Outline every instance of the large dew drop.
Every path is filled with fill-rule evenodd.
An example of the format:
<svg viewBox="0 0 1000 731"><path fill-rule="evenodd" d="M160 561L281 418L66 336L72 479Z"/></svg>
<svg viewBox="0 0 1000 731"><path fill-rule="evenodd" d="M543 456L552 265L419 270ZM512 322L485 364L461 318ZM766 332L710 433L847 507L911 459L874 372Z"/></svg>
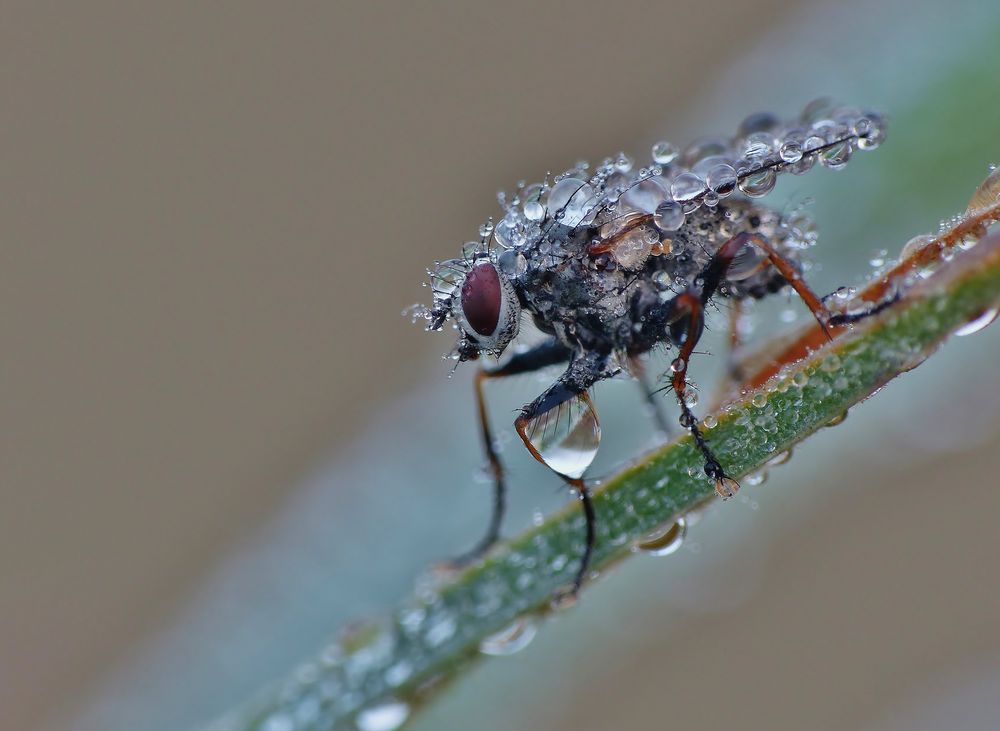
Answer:
<svg viewBox="0 0 1000 731"><path fill-rule="evenodd" d="M662 178L649 178L629 187L621 197L620 201L625 207L646 213L653 213L661 203L668 199L668 191L662 182Z"/></svg>
<svg viewBox="0 0 1000 731"><path fill-rule="evenodd" d="M545 464L558 473L573 479L581 477L595 458L601 439L601 432L597 415L588 396L578 396L528 421L525 430L526 436Z"/></svg>
<svg viewBox="0 0 1000 731"><path fill-rule="evenodd" d="M537 625L535 621L529 618L519 618L507 627L500 631L483 639L480 644L479 649L484 654L494 656L505 656L513 654L528 646L537 633Z"/></svg>
<svg viewBox="0 0 1000 731"><path fill-rule="evenodd" d="M566 178L555 184L549 194L547 204L548 214L563 224L569 226L575 226L582 222L592 210L596 202L593 188L586 182L576 178Z"/></svg>

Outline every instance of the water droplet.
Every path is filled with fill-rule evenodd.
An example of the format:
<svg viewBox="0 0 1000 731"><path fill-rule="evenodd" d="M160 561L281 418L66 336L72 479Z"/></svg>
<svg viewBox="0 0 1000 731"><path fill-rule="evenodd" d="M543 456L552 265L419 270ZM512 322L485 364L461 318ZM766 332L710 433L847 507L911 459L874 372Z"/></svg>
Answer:
<svg viewBox="0 0 1000 731"><path fill-rule="evenodd" d="M1000 309L996 308L988 308L962 326L953 332L957 336L967 336L979 332L995 321L1000 313Z"/></svg>
<svg viewBox="0 0 1000 731"><path fill-rule="evenodd" d="M899 255L899 259L907 259L915 254L934 240L934 237L929 234L921 234L907 241Z"/></svg>
<svg viewBox="0 0 1000 731"><path fill-rule="evenodd" d="M994 168L983 182L976 190L971 198L966 211L970 212L993 205L1000 201L1000 168Z"/></svg>
<svg viewBox="0 0 1000 731"><path fill-rule="evenodd" d="M715 428L718 424L717 418L713 415L707 415L704 420L704 427L709 430Z"/></svg>
<svg viewBox="0 0 1000 731"><path fill-rule="evenodd" d="M679 357L674 359L673 359L670 365L670 370L674 373L680 373L686 369L686 362L684 358Z"/></svg>
<svg viewBox="0 0 1000 731"><path fill-rule="evenodd" d="M789 448L774 457L766 463L767 467L779 466L787 463L793 455L793 449Z"/></svg>
<svg viewBox="0 0 1000 731"><path fill-rule="evenodd" d="M500 254L497 261L500 270L509 277L515 277L524 273L527 269L527 260L525 256L518 251L508 250Z"/></svg>
<svg viewBox="0 0 1000 731"><path fill-rule="evenodd" d="M750 486L758 486L766 482L768 475L768 471L765 469L761 469L748 475L743 478L745 483Z"/></svg>
<svg viewBox="0 0 1000 731"><path fill-rule="evenodd" d="M558 473L571 478L580 478L594 460L601 440L601 432L597 415L588 396L578 396L573 399L547 411L531 420L525 425L525 433L529 441L538 452L545 464Z"/></svg>
<svg viewBox="0 0 1000 731"><path fill-rule="evenodd" d="M841 359L835 354L830 354L821 362L820 367L823 371L830 373L837 371L841 366Z"/></svg>
<svg viewBox="0 0 1000 731"><path fill-rule="evenodd" d="M738 184L741 191L749 197L762 197L771 191L775 187L776 179L776 172L775 168L763 167L759 169L748 173L740 179ZM757 163L756 161L751 164L750 171Z"/></svg>
<svg viewBox="0 0 1000 731"><path fill-rule="evenodd" d="M754 406L758 408L762 408L766 405L767 401L766 394L759 392L753 395L751 401Z"/></svg>
<svg viewBox="0 0 1000 731"><path fill-rule="evenodd" d="M860 117L855 123L853 127L853 132L858 136L857 145L859 149L865 150L869 150L877 148L885 138L885 123L881 116L877 114L868 112L865 116Z"/></svg>
<svg viewBox="0 0 1000 731"><path fill-rule="evenodd" d="M740 487L739 483L735 479L728 477L723 477L715 481L715 489L718 495L724 499L728 499L734 496L739 491Z"/></svg>
<svg viewBox="0 0 1000 731"><path fill-rule="evenodd" d="M629 187L621 197L620 202L627 207L645 213L654 213L659 205L667 199L668 193L662 178L649 178Z"/></svg>
<svg viewBox="0 0 1000 731"><path fill-rule="evenodd" d="M760 158L773 152L776 142L774 136L766 132L757 132L746 137L743 147L743 156L749 158Z"/></svg>
<svg viewBox="0 0 1000 731"><path fill-rule="evenodd" d="M492 221L488 221L479 227L479 233L481 237L485 238L489 236L493 232L494 228Z"/></svg>
<svg viewBox="0 0 1000 731"><path fill-rule="evenodd" d="M737 177L735 169L731 165L724 163L716 165L709 170L706 175L706 185L720 198L725 197L731 194L735 191L737 184Z"/></svg>
<svg viewBox="0 0 1000 731"><path fill-rule="evenodd" d="M543 220L545 216L545 208L536 200L530 200L525 202L523 208L525 217L530 221L539 222Z"/></svg>
<svg viewBox="0 0 1000 731"><path fill-rule="evenodd" d="M682 516L675 522L668 524L665 528L655 531L636 544L637 548L650 555L659 557L673 554L680 549L686 536L687 526L686 519Z"/></svg>
<svg viewBox="0 0 1000 731"><path fill-rule="evenodd" d="M531 618L523 617L517 619L510 625L502 630L483 639L480 644L479 649L484 654L494 656L505 656L514 654L529 645L537 633L537 623Z"/></svg>
<svg viewBox="0 0 1000 731"><path fill-rule="evenodd" d="M616 170L623 173L628 173L632 168L633 162L625 153L619 153L619 154L614 163Z"/></svg>
<svg viewBox="0 0 1000 731"><path fill-rule="evenodd" d="M431 275L430 280L430 284L433 289L435 297L446 297L451 295L464 279L465 275L464 266L464 262L457 262L453 260L449 260L440 264Z"/></svg>
<svg viewBox="0 0 1000 731"><path fill-rule="evenodd" d="M674 145L666 141L659 141L652 146L652 158L655 163L662 165L668 165L677 158L679 151Z"/></svg>
<svg viewBox="0 0 1000 731"><path fill-rule="evenodd" d="M482 242L478 241L469 241L464 243L461 250L462 252L463 259L470 261L474 260L482 253L484 253L484 248Z"/></svg>
<svg viewBox="0 0 1000 731"><path fill-rule="evenodd" d="M827 427L833 427L838 425L844 422L848 415L848 411L846 410L830 419L825 425Z"/></svg>
<svg viewBox="0 0 1000 731"><path fill-rule="evenodd" d="M582 180L575 178L566 178L555 184L549 194L547 202L547 210L550 216L556 218L563 224L567 226L575 226L581 223L592 210L596 202L593 189L589 184Z"/></svg>
<svg viewBox="0 0 1000 731"><path fill-rule="evenodd" d="M455 619L450 615L445 615L437 620L428 630L425 636L425 640L430 647L437 647L444 643L452 637L455 633L457 626Z"/></svg>
<svg viewBox="0 0 1000 731"><path fill-rule="evenodd" d="M355 721L358 731L394 731L405 722L410 712L409 705L396 700L388 700L363 710L357 714Z"/></svg>
<svg viewBox="0 0 1000 731"><path fill-rule="evenodd" d="M801 144L796 140L788 140L783 143L779 150L779 155L784 162L789 163L797 163L802 159L803 153Z"/></svg>
<svg viewBox="0 0 1000 731"><path fill-rule="evenodd" d="M850 140L846 140L833 145L819 153L820 163L829 169L834 170L838 170L844 168L848 162L853 152L853 147Z"/></svg>
<svg viewBox="0 0 1000 731"><path fill-rule="evenodd" d="M674 200L683 206L693 203L697 197L703 194L706 189L706 183L702 178L691 172L684 172L677 176L673 181L671 185L671 195Z"/></svg>
<svg viewBox="0 0 1000 731"><path fill-rule="evenodd" d="M413 669L412 664L405 660L401 660L386 670L385 677L386 683L392 687L396 687L405 682L412 675Z"/></svg>
<svg viewBox="0 0 1000 731"><path fill-rule="evenodd" d="M654 222L658 229L665 232L672 232L681 228L685 221L686 216L680 204L672 201L665 201L658 206L655 211Z"/></svg>

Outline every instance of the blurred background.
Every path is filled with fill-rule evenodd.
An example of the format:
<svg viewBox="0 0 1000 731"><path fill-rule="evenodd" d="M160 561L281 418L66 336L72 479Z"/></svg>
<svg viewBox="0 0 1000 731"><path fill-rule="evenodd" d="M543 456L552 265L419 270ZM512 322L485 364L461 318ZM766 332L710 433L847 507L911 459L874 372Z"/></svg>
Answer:
<svg viewBox="0 0 1000 731"><path fill-rule="evenodd" d="M820 94L887 111L889 141L837 173L822 170L778 183L777 207L815 198L819 291L862 282L875 258L959 211L1000 153L1000 7L994 2L799 2L784 0L540 3L6 3L0 21L0 335L0 727L7 729L196 729L287 672L347 621L387 611L427 563L467 547L486 525L489 486L477 481L470 368L447 380L450 335L427 335L399 313L428 294L419 286L432 259L451 257L496 208L495 190L623 150L643 158L657 138L682 144L705 133L730 133L750 111L793 113ZM479 666L414 721L413 729L601 729L622 727L875 729L993 729L1000 714L1000 590L993 557L1000 548L1000 394L996 378L1000 330L961 339L851 413L846 425L817 434L764 484L709 512L672 558L636 558L595 585L574 610L548 623L526 651ZM609 469L651 442L651 430L635 427L639 401L628 383L606 383L596 393L606 435L597 471ZM510 449L512 532L566 501L559 481ZM497 428L542 386L530 376L491 390ZM778 302L761 319L805 317L796 303ZM710 385L714 364L703 358L698 381Z"/></svg>

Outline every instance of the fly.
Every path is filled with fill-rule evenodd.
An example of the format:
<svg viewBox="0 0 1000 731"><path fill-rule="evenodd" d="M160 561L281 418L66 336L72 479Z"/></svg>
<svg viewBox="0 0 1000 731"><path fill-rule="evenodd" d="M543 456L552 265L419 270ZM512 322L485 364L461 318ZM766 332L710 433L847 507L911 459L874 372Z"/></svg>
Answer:
<svg viewBox="0 0 1000 731"><path fill-rule="evenodd" d="M585 578L595 539L595 513L584 475L597 453L602 432L588 391L599 381L623 373L644 380L644 357L656 348L676 349L667 377L680 409L680 424L690 433L703 458L704 471L723 500L733 496L740 487L716 457L693 412L688 370L703 330L705 308L718 297L738 305L792 287L828 334L885 306L850 315L831 311L803 280L803 251L814 243L814 235L778 211L756 201L773 190L778 174L804 174L815 166L843 169L856 150L875 149L885 137L885 123L879 114L820 101L809 104L798 119L786 123L765 112L747 117L732 138L706 138L681 151L665 141L653 146L651 163L637 169L625 154L605 160L591 172L585 162L549 181L519 186L513 197L500 196L503 217L480 228L480 239L465 245L461 257L439 262L429 272L434 304L420 310L429 330L441 330L450 320L460 336L451 356L460 363L505 355L526 315L546 337L530 348L517 350L494 366L480 366L475 381L479 428L494 487L494 505L487 533L459 563L481 557L498 539L505 507L504 469L494 445L483 388L486 381L564 364L566 369L547 390L522 408L513 425L529 453L574 488L586 518L585 544L571 591L576 594Z"/></svg>

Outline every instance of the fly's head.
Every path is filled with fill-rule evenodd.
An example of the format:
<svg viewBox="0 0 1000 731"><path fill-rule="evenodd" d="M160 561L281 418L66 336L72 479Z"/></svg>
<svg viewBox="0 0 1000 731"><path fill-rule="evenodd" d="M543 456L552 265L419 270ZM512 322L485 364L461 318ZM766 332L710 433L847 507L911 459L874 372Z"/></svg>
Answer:
<svg viewBox="0 0 1000 731"><path fill-rule="evenodd" d="M521 313L521 307L514 284L499 262L496 253L479 244L469 244L463 258L437 262L434 269L429 270L433 299L432 307L420 310L427 323L427 330L440 331L450 319L460 336L451 356L460 362L477 359L482 352L498 357L518 333Z"/></svg>

